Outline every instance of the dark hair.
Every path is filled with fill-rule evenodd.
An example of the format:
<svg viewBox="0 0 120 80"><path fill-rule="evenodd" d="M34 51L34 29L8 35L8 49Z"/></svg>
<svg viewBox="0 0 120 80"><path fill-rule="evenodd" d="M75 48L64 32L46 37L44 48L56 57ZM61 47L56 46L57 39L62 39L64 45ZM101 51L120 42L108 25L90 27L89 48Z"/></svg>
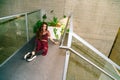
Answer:
<svg viewBox="0 0 120 80"><path fill-rule="evenodd" d="M38 32L37 30L36 37L39 39L41 39L42 32L43 28L42 30L44 23L46 26L46 30L48 30L48 24L45 22L43 22L41 26L40 25Z"/></svg>
<svg viewBox="0 0 120 80"><path fill-rule="evenodd" d="M48 28L48 24L45 22L44 21L40 27L39 26L39 31L43 31L42 30L44 23L46 26L46 31Z"/></svg>

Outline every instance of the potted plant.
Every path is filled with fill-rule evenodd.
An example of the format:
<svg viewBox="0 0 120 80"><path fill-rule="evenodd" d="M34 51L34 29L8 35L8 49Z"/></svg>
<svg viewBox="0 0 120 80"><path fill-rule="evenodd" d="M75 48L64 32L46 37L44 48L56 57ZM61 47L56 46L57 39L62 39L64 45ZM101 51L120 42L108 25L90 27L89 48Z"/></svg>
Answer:
<svg viewBox="0 0 120 80"><path fill-rule="evenodd" d="M48 30L50 31L51 35L53 38L54 39L55 39L59 40L62 33L64 29L65 25L64 23L63 25L61 21L60 23L60 21L56 16L54 13L54 10L51 10L50 13L53 14L54 14L51 20L50 18L48 22L47 20L48 26ZM40 26L41 26L42 22L47 22L45 21L49 18L48 17L45 13L42 17L42 20L37 21L37 22L34 27L33 30L34 33L36 33L36 32ZM66 18L65 14L63 18Z"/></svg>
<svg viewBox="0 0 120 80"><path fill-rule="evenodd" d="M38 20L34 26L33 29L33 33L36 33L39 28L42 24L44 21L45 23L46 18L47 20L47 15L45 13L42 17L42 20Z"/></svg>

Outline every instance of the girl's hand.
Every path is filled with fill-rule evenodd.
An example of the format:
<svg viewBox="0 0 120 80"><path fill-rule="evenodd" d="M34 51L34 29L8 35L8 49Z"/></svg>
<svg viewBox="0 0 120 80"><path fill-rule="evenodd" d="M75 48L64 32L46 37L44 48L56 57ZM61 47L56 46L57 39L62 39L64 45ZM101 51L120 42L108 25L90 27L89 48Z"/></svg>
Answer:
<svg viewBox="0 0 120 80"><path fill-rule="evenodd" d="M58 42L52 42L56 45L60 43Z"/></svg>

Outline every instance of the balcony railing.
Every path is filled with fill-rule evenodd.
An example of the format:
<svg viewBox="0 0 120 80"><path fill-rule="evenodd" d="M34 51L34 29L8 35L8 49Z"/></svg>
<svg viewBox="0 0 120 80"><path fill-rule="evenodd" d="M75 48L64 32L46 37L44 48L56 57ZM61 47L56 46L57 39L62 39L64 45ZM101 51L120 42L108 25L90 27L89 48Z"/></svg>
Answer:
<svg viewBox="0 0 120 80"><path fill-rule="evenodd" d="M96 80L119 80L120 78L120 77L116 72L114 68L114 67L118 69L119 70L120 70L120 66L115 63L107 57L102 53L95 48L86 41L79 36L73 32L73 27L72 18L71 16L68 22L69 22L68 24L70 25L65 26L67 27L69 26L70 30L67 34L65 29L64 34L61 41L60 48L66 49L67 50L66 53L65 65L64 69L63 80L78 80L82 78L80 77L84 77L84 79L94 80L98 79ZM83 73L87 73L89 75L84 75ZM67 41L65 40L68 39ZM92 78L90 77L93 76ZM80 65L82 66L79 66Z"/></svg>
<svg viewBox="0 0 120 80"><path fill-rule="evenodd" d="M16 52L18 50L28 41L32 38L34 34L33 31L33 27L38 20L40 20L42 13L42 11L40 10L35 10L37 11L28 12L14 15L0 18L0 65L2 65L13 56Z"/></svg>

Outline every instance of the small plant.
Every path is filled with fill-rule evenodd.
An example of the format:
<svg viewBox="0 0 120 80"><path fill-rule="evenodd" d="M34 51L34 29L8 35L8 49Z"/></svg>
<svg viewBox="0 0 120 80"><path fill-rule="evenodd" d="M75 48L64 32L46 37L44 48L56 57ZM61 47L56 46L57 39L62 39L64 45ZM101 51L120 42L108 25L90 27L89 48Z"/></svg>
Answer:
<svg viewBox="0 0 120 80"><path fill-rule="evenodd" d="M42 16L42 20L40 20L36 22L35 26L33 27L33 33L36 33L39 28L42 25L43 22L45 22L45 21L47 18L46 14L45 14ZM42 20L43 20L43 21Z"/></svg>
<svg viewBox="0 0 120 80"><path fill-rule="evenodd" d="M36 33L38 29L42 24L42 21L41 20L37 21L37 22L33 28L33 33Z"/></svg>
<svg viewBox="0 0 120 80"><path fill-rule="evenodd" d="M42 20L40 20L36 22L35 26L33 27L33 31L35 34L41 25L42 25L43 22L46 22L46 20L47 20L48 26L51 26L54 27L53 29L53 32L56 39L59 39L60 34L63 34L64 31L64 28L65 28L65 24L62 23L60 22L59 21L58 17L56 17L55 13L54 13L54 10L52 10L50 11L50 14L54 15L52 17L51 19L45 14L42 16ZM62 18L66 18L66 16L64 14ZM61 31L60 28L55 28L55 27L61 27ZM48 19L48 20L47 20Z"/></svg>
<svg viewBox="0 0 120 80"><path fill-rule="evenodd" d="M66 18L66 15L64 15L63 18Z"/></svg>
<svg viewBox="0 0 120 80"><path fill-rule="evenodd" d="M60 27L61 25L59 22L58 16L57 18L55 14L53 9L52 11L51 9L50 14L54 15L53 16L52 20L51 18L50 21L48 23L49 26L54 26L52 27L56 26L54 27Z"/></svg>
<svg viewBox="0 0 120 80"><path fill-rule="evenodd" d="M49 26L57 26L58 22L59 22L57 17L53 17L53 20L49 22L48 23Z"/></svg>
<svg viewBox="0 0 120 80"><path fill-rule="evenodd" d="M57 40L59 37L57 33L57 30L58 29L54 28L53 31L56 38Z"/></svg>
<svg viewBox="0 0 120 80"><path fill-rule="evenodd" d="M47 15L45 13L42 17L44 23L47 18Z"/></svg>

